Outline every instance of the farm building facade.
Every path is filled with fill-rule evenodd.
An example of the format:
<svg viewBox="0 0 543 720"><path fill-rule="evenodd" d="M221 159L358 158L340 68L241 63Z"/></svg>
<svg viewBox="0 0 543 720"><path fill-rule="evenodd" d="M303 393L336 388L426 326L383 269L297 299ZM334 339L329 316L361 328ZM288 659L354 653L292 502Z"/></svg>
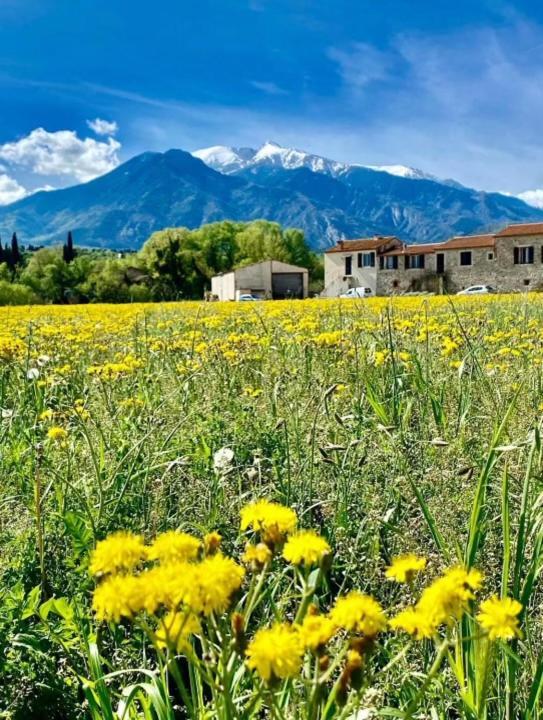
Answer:
<svg viewBox="0 0 543 720"><path fill-rule="evenodd" d="M325 252L325 285L324 296L337 296L353 287L369 287L376 296L421 291L453 293L475 284L488 284L503 292L525 290L543 290L543 223L512 224L497 233L454 237L442 243L407 245L394 236L341 241Z"/></svg>
<svg viewBox="0 0 543 720"><path fill-rule="evenodd" d="M238 268L232 271L212 277L211 282L211 294L220 300L239 300L241 295L251 295L257 298L264 299L306 298L308 294L308 269L274 260L268 260Z"/></svg>

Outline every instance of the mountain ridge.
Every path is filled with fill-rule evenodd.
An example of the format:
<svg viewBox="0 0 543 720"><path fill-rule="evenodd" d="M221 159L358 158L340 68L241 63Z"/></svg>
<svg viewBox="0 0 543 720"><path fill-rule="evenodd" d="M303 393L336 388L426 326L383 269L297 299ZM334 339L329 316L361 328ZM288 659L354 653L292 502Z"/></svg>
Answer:
<svg viewBox="0 0 543 720"><path fill-rule="evenodd" d="M396 235L407 242L432 242L456 235L496 229L508 223L543 220L543 212L513 197L470 189L454 182L390 172L361 165L341 163L269 142L259 149L216 146L192 153L176 149L160 152L146 152L132 158L108 173L86 183L59 190L37 193L0 208L0 235L5 237L17 230L22 243L49 244L62 242L68 230L73 231L76 244L117 249L138 249L152 232L171 226L197 227L202 224L227 219L242 221L264 219L303 229L312 248L321 251L339 239L371 235ZM205 152L208 162L221 162L229 171L219 172L200 158Z"/></svg>

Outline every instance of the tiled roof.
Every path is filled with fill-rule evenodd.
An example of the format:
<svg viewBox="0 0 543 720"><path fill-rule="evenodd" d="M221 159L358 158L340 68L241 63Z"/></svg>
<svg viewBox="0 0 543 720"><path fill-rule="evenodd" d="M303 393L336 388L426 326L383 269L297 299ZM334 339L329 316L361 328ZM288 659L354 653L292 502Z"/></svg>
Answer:
<svg viewBox="0 0 543 720"><path fill-rule="evenodd" d="M370 238L363 238L359 239L338 241L336 245L324 252L328 253L343 252L371 250L376 250L382 247L392 244L401 244L400 240L394 236L375 236Z"/></svg>
<svg viewBox="0 0 543 720"><path fill-rule="evenodd" d="M393 249L382 254L386 256L400 256L409 255L430 254L443 247L446 243L435 243L433 244L430 243L426 244L419 244L407 245L401 248Z"/></svg>
<svg viewBox="0 0 543 720"><path fill-rule="evenodd" d="M483 248L488 247L493 248L495 245L495 236L491 234L481 234L483 235L461 236L454 237L442 244L441 249L446 250L460 249Z"/></svg>
<svg viewBox="0 0 543 720"><path fill-rule="evenodd" d="M496 234L496 237L521 236L538 235L543 234L543 223L533 223L513 224L508 226Z"/></svg>

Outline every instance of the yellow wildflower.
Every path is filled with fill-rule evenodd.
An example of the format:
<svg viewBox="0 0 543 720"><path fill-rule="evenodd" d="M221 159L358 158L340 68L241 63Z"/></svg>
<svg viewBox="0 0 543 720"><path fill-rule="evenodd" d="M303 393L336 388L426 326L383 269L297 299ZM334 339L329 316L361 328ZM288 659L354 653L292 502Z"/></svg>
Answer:
<svg viewBox="0 0 543 720"><path fill-rule="evenodd" d="M255 545L249 544L246 545L245 552L242 559L245 564L250 565L254 565L258 567L262 567L271 560L273 554L269 547L263 543L259 543Z"/></svg>
<svg viewBox="0 0 543 720"><path fill-rule="evenodd" d="M101 582L95 590L93 598L93 608L96 614L97 619L101 621L105 620L119 623L122 617L131 618L135 612L134 603L134 599L138 594L137 590L138 578L128 575L113 575Z"/></svg>
<svg viewBox="0 0 543 720"><path fill-rule="evenodd" d="M68 436L68 432L63 428L58 426L54 426L49 429L47 433L47 437L54 442L61 444L65 443Z"/></svg>
<svg viewBox="0 0 543 720"><path fill-rule="evenodd" d="M419 609L415 608L408 608L390 620L390 625L393 629L402 630L413 636L419 640L432 637L435 633L437 629L435 625L427 615Z"/></svg>
<svg viewBox="0 0 543 720"><path fill-rule="evenodd" d="M522 604L516 600L511 598L505 598L501 599L496 596L482 602L480 606L480 611L477 616L477 620L486 632L491 640L498 639L502 639L509 640L522 635L519 625L519 620L518 616L522 610Z"/></svg>
<svg viewBox="0 0 543 720"><path fill-rule="evenodd" d="M466 610L468 602L474 599L474 592L481 587L483 577L479 570L474 569L468 570L458 565L449 569L439 578L424 590L416 607L427 616L429 623L436 625L448 622L453 619L459 619Z"/></svg>
<svg viewBox="0 0 543 720"><path fill-rule="evenodd" d="M395 580L400 583L411 582L413 579L416 573L424 569L426 565L426 559L412 554L407 554L405 555L394 558L391 565L387 569L385 574L388 579Z"/></svg>
<svg viewBox="0 0 543 720"><path fill-rule="evenodd" d="M303 643L299 634L291 625L277 623L271 627L258 630L246 651L248 668L255 670L262 679L267 682L275 678L283 679L293 677L299 674L301 667L304 649Z"/></svg>
<svg viewBox="0 0 543 720"><path fill-rule="evenodd" d="M96 547L91 556L90 567L91 574L96 576L134 569L145 557L146 551L142 537L126 531L120 531L111 534L105 539L97 543Z"/></svg>
<svg viewBox="0 0 543 720"><path fill-rule="evenodd" d="M170 612L163 617L155 633L155 638L156 642L159 647L168 648L179 653L187 653L191 648L189 640L190 635L200 632L200 624L198 619L193 613L179 612Z"/></svg>
<svg viewBox="0 0 543 720"><path fill-rule="evenodd" d="M387 621L383 610L377 601L373 598L358 591L353 591L346 596L338 598L334 607L331 612L331 619L338 626L346 630L359 632L369 637L373 637L386 628Z"/></svg>
<svg viewBox="0 0 543 720"><path fill-rule="evenodd" d="M261 532L263 539L274 543L282 541L286 535L294 530L297 524L297 518L296 514L292 509L267 500L259 500L244 507L241 511L241 531L245 530L249 528Z"/></svg>
<svg viewBox="0 0 543 720"><path fill-rule="evenodd" d="M147 555L150 560L157 560L162 563L173 562L179 562L196 558L201 546L201 541L189 534L176 531L167 531L157 536L147 551Z"/></svg>
<svg viewBox="0 0 543 720"><path fill-rule="evenodd" d="M324 556L330 553L330 547L326 540L320 536L313 530L302 531L290 536L285 545L283 551L283 557L289 562L295 565L317 565L322 560Z"/></svg>
<svg viewBox="0 0 543 720"><path fill-rule="evenodd" d="M336 631L336 626L331 618L326 616L315 614L308 614L304 619L299 630L300 636L306 648L314 651L325 645L333 636Z"/></svg>

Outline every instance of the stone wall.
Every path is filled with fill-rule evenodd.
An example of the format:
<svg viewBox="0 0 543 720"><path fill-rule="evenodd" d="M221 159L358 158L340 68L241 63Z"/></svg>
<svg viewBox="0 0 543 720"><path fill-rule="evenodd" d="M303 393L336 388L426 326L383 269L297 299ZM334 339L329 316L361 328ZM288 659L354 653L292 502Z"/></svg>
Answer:
<svg viewBox="0 0 543 720"><path fill-rule="evenodd" d="M495 286L497 290L505 292L512 291L543 290L543 235L536 236L496 237L496 273ZM533 264L514 264L514 247L533 247L534 251Z"/></svg>
<svg viewBox="0 0 543 720"><path fill-rule="evenodd" d="M497 264L496 251L491 247L486 248L456 249L444 251L444 290L452 294L475 284L487 284L495 287L497 281L496 274ZM460 265L461 252L471 252L472 265Z"/></svg>

